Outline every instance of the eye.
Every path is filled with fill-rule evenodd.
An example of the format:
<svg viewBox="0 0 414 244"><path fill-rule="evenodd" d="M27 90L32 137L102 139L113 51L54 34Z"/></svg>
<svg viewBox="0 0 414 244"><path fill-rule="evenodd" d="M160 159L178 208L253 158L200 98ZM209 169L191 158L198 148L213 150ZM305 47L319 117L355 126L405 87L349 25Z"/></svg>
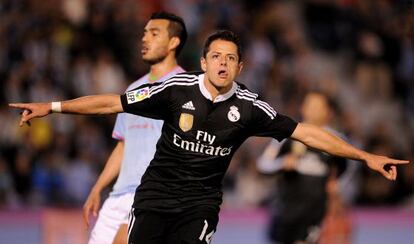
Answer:
<svg viewBox="0 0 414 244"><path fill-rule="evenodd" d="M213 54L212 57L214 59L216 59L220 56L217 54Z"/></svg>
<svg viewBox="0 0 414 244"><path fill-rule="evenodd" d="M228 60L232 61L236 61L236 57L234 56L228 56Z"/></svg>
<svg viewBox="0 0 414 244"><path fill-rule="evenodd" d="M151 30L151 32L150 32L152 37L154 37L159 36L160 32L159 34L159 30Z"/></svg>

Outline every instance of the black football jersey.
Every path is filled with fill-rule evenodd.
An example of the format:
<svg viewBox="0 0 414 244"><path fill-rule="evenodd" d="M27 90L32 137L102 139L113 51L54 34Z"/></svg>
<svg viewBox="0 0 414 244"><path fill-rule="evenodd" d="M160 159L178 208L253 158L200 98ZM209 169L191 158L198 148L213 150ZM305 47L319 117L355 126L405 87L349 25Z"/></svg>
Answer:
<svg viewBox="0 0 414 244"><path fill-rule="evenodd" d="M163 212L178 212L193 207L203 205L208 206L218 211L222 200L221 183L233 154L246 139L251 136L261 136L272 137L280 141L292 134L297 125L295 121L277 112L265 102L259 99L258 95L248 90L244 85L234 82L230 91L225 94L218 95L213 101L203 82L204 73L200 72L179 73L161 84L147 84L127 92L121 96L122 105L125 112L139 115L151 118L164 120L161 136L158 142L155 155L142 178L141 183L137 188L133 208Z"/></svg>

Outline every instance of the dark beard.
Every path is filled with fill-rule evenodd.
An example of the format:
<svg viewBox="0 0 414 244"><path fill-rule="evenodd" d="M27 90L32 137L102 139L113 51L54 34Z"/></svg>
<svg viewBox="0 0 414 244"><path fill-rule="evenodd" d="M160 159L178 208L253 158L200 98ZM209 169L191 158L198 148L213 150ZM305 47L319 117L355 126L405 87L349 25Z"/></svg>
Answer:
<svg viewBox="0 0 414 244"><path fill-rule="evenodd" d="M150 65L152 65L162 62L164 59L165 61L166 56L162 56L152 59L143 59L144 62Z"/></svg>

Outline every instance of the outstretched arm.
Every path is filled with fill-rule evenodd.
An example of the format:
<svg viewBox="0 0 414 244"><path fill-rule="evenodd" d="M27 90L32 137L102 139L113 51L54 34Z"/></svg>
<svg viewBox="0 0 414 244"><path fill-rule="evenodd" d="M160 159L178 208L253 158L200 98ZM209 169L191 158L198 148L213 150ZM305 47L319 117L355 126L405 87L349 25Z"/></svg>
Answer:
<svg viewBox="0 0 414 244"><path fill-rule="evenodd" d="M43 117L53 112L58 112L74 114L107 114L123 112L121 101L119 95L111 94L107 94L105 95L100 95L86 96L71 100L60 102L55 102L53 108L51 102L47 103L13 103L9 104L10 107L19 108L24 110L22 114L20 122L21 127L24 123L28 123L31 119Z"/></svg>
<svg viewBox="0 0 414 244"><path fill-rule="evenodd" d="M85 222L88 228L90 224L89 219L91 212L95 218L96 217L100 208L101 200L100 196L103 189L109 185L118 175L120 171L122 159L123 159L124 145L124 141L119 141L108 159L103 170L99 176L99 177L88 196L88 197L83 207L83 216Z"/></svg>
<svg viewBox="0 0 414 244"><path fill-rule="evenodd" d="M381 173L385 177L390 180L395 180L397 176L397 172L396 165L409 163L409 161L392 159L385 156L376 155L360 150L352 146L341 139L318 127L300 122L291 136L294 139L300 141L308 146L328 153L334 155L347 158L366 162L368 167ZM387 165L391 166L387 169L384 169Z"/></svg>

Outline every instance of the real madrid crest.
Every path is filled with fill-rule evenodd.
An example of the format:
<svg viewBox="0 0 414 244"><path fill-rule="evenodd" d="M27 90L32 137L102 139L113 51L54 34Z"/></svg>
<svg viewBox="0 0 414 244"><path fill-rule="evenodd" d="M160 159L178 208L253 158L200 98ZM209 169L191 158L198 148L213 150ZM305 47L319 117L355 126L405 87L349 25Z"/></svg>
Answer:
<svg viewBox="0 0 414 244"><path fill-rule="evenodd" d="M179 120L179 126L183 132L187 132L187 131L191 130L192 126L193 126L193 122L194 116L191 114L185 113L181 113Z"/></svg>
<svg viewBox="0 0 414 244"><path fill-rule="evenodd" d="M239 120L240 118L240 114L237 107L236 106L232 106L231 105L230 110L227 115L229 120L232 122L235 122Z"/></svg>

